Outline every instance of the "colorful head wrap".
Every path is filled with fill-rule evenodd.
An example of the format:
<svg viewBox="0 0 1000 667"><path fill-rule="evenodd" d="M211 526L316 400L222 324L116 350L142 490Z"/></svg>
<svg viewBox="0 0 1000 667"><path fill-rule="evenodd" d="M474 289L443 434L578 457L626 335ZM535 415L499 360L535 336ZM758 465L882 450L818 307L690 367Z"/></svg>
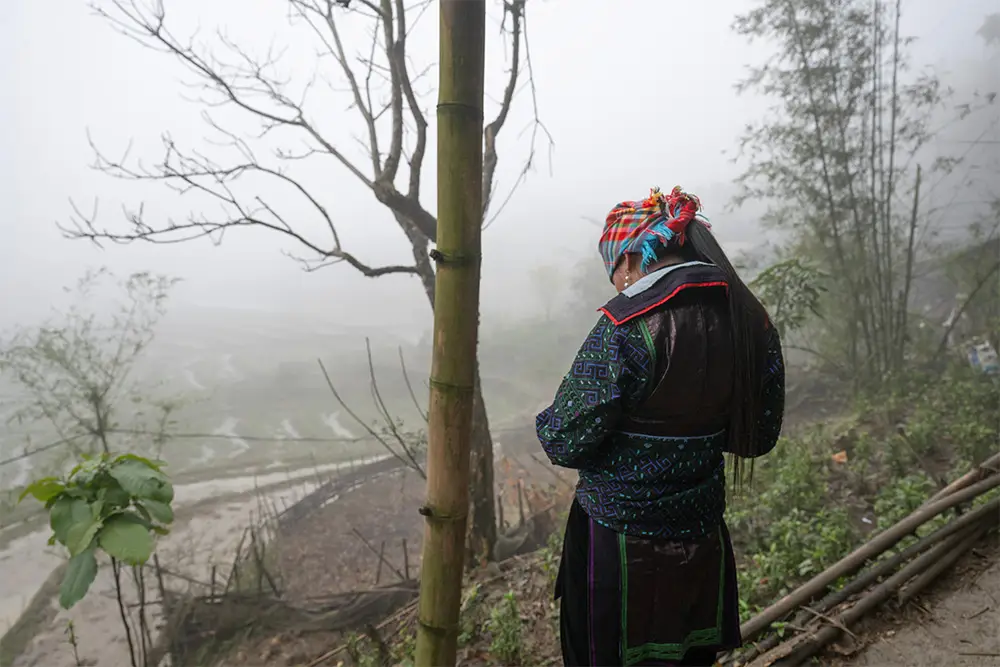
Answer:
<svg viewBox="0 0 1000 667"><path fill-rule="evenodd" d="M675 186L669 195L665 195L657 188L652 188L649 197L641 201L626 201L615 206L607 216L599 247L610 278L620 260L626 254L642 254L641 268L644 272L656 259L657 249L674 241L679 245L684 245L686 227L694 218L709 228L707 220L700 214L701 202L696 196L683 192L680 186Z"/></svg>

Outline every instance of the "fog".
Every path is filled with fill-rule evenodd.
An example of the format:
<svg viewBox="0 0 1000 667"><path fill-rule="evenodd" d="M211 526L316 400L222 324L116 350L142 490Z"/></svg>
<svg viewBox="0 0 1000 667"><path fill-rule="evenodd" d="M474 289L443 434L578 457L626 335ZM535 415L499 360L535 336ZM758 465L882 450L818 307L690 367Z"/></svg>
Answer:
<svg viewBox="0 0 1000 667"><path fill-rule="evenodd" d="M247 371L231 368L234 353L255 361L261 384L284 364L314 372L316 356L336 357L346 380L355 383L365 337L373 337L383 366L397 369L394 348L405 345L418 375L425 371L431 314L417 278L392 276L369 280L342 263L309 274L285 254L300 249L279 235L252 229L231 230L218 247L206 239L182 244L98 247L64 238L56 225L73 219L73 202L84 212L96 211L99 227L124 228L123 208L142 207L150 220L179 219L205 207L205 200L175 194L159 183L122 182L90 168L95 156L87 137L110 157L125 153L150 165L162 157L164 132L185 148L213 150L192 76L173 57L145 48L117 32L82 2L11 2L0 24L5 91L0 158L5 241L0 247L1 329L30 324L67 304L63 290L89 268L104 265L121 274L144 269L180 277L156 348L163 359L176 359L170 349L202 346L202 351L164 373L188 391L215 391L214 379ZM734 90L749 63L760 63L771 53L768 43L749 44L730 29L734 17L752 3L736 0L680 4L661 1L533 0L527 11L532 87L527 86L527 69L499 143L498 205L519 178L531 149L533 88L539 115L553 143L542 133L535 140L533 167L483 235L482 336L484 348L503 348L504 325L561 312L585 261L600 273L596 245L600 221L615 202L644 195L649 187L681 185L700 196L717 235L733 255L762 247L770 237L758 223L765 205L751 202L738 209L728 207L736 189L738 137L748 122L769 113L766 102ZM317 59L301 25L289 26L286 3L262 0L168 1L168 18L177 37L211 44L218 30L255 53L286 49L280 70L301 88L319 66L335 77L335 63ZM995 1L963 0L943 12L934 0L909 0L902 30L919 38L913 50L914 68L933 68L959 96L997 84L997 50L975 35ZM409 263L412 250L389 212L343 166L329 161L300 172L334 215L346 249L370 264ZM340 82L333 79L321 98L322 126L351 159L364 164L363 150L356 145L364 126ZM433 8L416 23L408 44L414 72L429 68L417 87L433 133L437 23ZM488 27L487 116L495 112L506 78L507 58L496 6ZM954 142L999 136L991 118L947 136ZM323 233L314 215L298 201L280 201L302 229ZM431 155L424 167L423 204L434 211L434 163ZM250 133L260 129L221 109L215 117L234 131ZM362 52L367 36L349 33L348 52ZM555 361L568 360L577 344L570 334ZM975 195L955 204L941 191L942 205L977 204ZM538 386L538 397L550 393L552 387ZM309 391L323 391L315 376Z"/></svg>

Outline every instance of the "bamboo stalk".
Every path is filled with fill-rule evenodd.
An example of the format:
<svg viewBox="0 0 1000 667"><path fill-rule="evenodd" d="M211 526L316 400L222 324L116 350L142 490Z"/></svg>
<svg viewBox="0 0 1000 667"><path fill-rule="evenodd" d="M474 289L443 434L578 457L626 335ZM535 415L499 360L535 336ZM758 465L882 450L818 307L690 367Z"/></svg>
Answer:
<svg viewBox="0 0 1000 667"><path fill-rule="evenodd" d="M822 628L811 637L800 644L786 657L773 663L773 667L796 667L809 659L840 636L841 626L848 627L890 598L901 586L914 577L926 571L944 555L966 542L970 533L976 533L982 526L976 525L950 537L930 551L924 553L864 596L853 606L837 617L838 625L829 625ZM1000 520L1000 516L992 513L979 521L988 528L995 526Z"/></svg>
<svg viewBox="0 0 1000 667"><path fill-rule="evenodd" d="M969 486L996 473L1000 465L1000 454L999 452L977 466L972 470L949 484L931 497L925 504L928 504Z"/></svg>
<svg viewBox="0 0 1000 667"><path fill-rule="evenodd" d="M379 556L375 577L375 587L380 583L382 568L384 561L385 542L384 539L381 543L378 556Z"/></svg>
<svg viewBox="0 0 1000 667"><path fill-rule="evenodd" d="M438 198L437 247L432 255L437 263L434 304L434 328L428 425L427 500L420 513L426 518L421 574L415 662L418 667L455 665L461 590L465 558L465 537L469 507L470 450L475 387L481 254L484 65L485 57L485 0L440 0L439 9ZM492 487L486 491L492 504Z"/></svg>
<svg viewBox="0 0 1000 667"><path fill-rule="evenodd" d="M961 556L978 542L992 526L988 523L982 523L966 533L961 534L965 536L957 545L953 545L952 549L941 556L938 561L908 584L897 594L898 603L901 607L911 600L931 583L943 572L953 565Z"/></svg>
<svg viewBox="0 0 1000 667"><path fill-rule="evenodd" d="M1000 476L992 476L919 508L900 521L814 577L797 589L782 598L742 625L741 630L744 641L750 641L794 609L809 602L839 578L850 575L859 569L870 559L879 555L931 519L945 511L970 500L1000 485Z"/></svg>
<svg viewBox="0 0 1000 667"><path fill-rule="evenodd" d="M891 557L877 564L847 584L842 588L829 594L811 608L823 614L856 594L865 590L880 579L894 572L899 566L958 532L981 520L988 515L1000 513L1000 497L950 522ZM759 656L769 651L786 639L775 634L771 635L744 651L724 660L725 664L739 663L748 664ZM802 627L814 616L803 609L791 621L791 626Z"/></svg>

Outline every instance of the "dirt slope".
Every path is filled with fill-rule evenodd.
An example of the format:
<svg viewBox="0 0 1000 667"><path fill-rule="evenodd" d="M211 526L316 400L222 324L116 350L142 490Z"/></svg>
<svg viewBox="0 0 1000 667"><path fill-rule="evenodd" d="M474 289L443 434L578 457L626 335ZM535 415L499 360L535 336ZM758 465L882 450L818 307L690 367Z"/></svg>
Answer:
<svg viewBox="0 0 1000 667"><path fill-rule="evenodd" d="M820 662L838 667L976 667L1000 664L1000 544L996 535L991 535L988 540L961 559L953 571L926 593L903 610L885 614L862 628L862 650L850 657L834 658L831 654ZM848 651L851 646L840 646Z"/></svg>

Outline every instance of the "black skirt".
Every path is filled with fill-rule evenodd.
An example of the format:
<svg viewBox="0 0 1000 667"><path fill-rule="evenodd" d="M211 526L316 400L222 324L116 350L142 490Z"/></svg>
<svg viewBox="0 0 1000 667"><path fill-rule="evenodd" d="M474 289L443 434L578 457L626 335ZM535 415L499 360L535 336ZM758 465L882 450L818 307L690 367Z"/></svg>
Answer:
<svg viewBox="0 0 1000 667"><path fill-rule="evenodd" d="M718 652L741 646L738 590L732 545L725 525L720 525L717 534L697 541L673 541L638 538L621 534L595 523L575 500L568 519L556 589L561 615L561 641L564 665L576 667L600 667L646 665L713 665Z"/></svg>

